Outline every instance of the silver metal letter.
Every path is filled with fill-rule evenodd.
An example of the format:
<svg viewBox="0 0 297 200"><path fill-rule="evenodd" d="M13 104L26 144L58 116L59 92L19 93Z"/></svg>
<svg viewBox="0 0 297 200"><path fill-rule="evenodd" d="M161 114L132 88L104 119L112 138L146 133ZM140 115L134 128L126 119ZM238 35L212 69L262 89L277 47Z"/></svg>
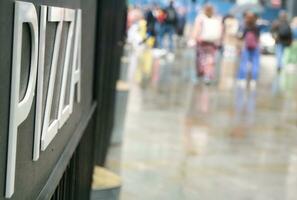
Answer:
<svg viewBox="0 0 297 200"><path fill-rule="evenodd" d="M78 9L76 15L76 24L75 31L74 50L73 58L72 75L71 85L70 94L70 112L72 113L73 110L74 92L76 88L76 101L79 102L80 102L81 94L81 19L81 9Z"/></svg>
<svg viewBox="0 0 297 200"><path fill-rule="evenodd" d="M36 161L39 159L40 151L40 146L41 140L40 142L42 123L42 109L43 91L44 71L44 66L45 46L46 31L47 13L47 6L41 6L40 23L39 44L39 49L38 70L37 85L36 106L35 129L34 139L33 156L33 160Z"/></svg>
<svg viewBox="0 0 297 200"><path fill-rule="evenodd" d="M70 107L70 100L68 105L64 106L66 91L67 80L69 67L70 59L71 54L70 56L73 41L73 37L75 16L75 10L71 9L65 9L64 16L64 21L70 22L69 30L67 40L66 51L64 63L63 74L62 80L61 91L59 102L59 109L58 114L59 128L61 128L70 116L71 112Z"/></svg>
<svg viewBox="0 0 297 200"><path fill-rule="evenodd" d="M57 27L55 40L52 60L51 67L49 82L48 90L47 95L45 111L44 116L44 120L42 129L41 144L41 150L45 150L49 144L58 132L58 121L59 120L55 119L50 123L50 116L54 91L55 80L56 78L57 65L59 53L61 38L63 21L64 17L64 10L63 8L53 7L49 7L48 10L48 21L54 22L58 22L58 27Z"/></svg>
<svg viewBox="0 0 297 200"><path fill-rule="evenodd" d="M8 198L12 197L14 191L16 158L17 142L18 127L28 116L32 106L34 96L34 92L36 83L37 63L38 53L38 23L36 9L32 3L21 2L17 1L15 5L13 48L12 74L11 81L11 90L10 113L8 144L7 164L6 185L5 197ZM31 37L31 55L30 72L29 79L25 95L23 99L19 102L19 96L21 65L22 34L23 28L23 23L28 23L30 27Z"/></svg>

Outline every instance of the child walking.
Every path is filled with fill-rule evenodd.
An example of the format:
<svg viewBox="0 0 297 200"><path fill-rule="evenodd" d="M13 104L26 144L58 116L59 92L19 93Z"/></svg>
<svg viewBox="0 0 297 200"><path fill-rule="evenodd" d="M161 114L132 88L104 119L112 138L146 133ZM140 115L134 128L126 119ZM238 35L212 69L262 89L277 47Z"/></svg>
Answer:
<svg viewBox="0 0 297 200"><path fill-rule="evenodd" d="M247 85L248 81L247 82L248 78L249 71L251 71L251 80L249 85L252 90L256 87L256 83L258 79L260 66L260 54L259 43L260 31L256 24L257 18L256 14L255 14L251 12L246 12L244 18L244 24L243 33L241 38L244 42L241 53L240 62L240 64L237 77L239 82L240 86L244 87Z"/></svg>

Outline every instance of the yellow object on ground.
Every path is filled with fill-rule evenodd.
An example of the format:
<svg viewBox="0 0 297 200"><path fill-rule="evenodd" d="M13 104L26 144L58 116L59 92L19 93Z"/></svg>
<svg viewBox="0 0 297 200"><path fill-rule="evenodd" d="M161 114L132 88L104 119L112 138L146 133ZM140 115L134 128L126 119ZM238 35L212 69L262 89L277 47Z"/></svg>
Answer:
<svg viewBox="0 0 297 200"><path fill-rule="evenodd" d="M136 71L136 81L139 83L143 81L151 76L153 62L153 58L152 51L151 49L146 49L142 52L144 53L139 57L137 70Z"/></svg>
<svg viewBox="0 0 297 200"><path fill-rule="evenodd" d="M97 166L96 166L94 170L93 176L93 180L92 189L95 190L102 189L106 189L120 187L121 185L121 180L119 176L108 170L104 168Z"/></svg>

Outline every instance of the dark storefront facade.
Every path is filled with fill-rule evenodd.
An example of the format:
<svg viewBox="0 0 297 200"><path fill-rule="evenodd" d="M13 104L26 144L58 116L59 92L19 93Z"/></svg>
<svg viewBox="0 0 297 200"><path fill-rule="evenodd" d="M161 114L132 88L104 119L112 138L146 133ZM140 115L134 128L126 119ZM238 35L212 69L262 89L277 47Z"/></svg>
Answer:
<svg viewBox="0 0 297 200"><path fill-rule="evenodd" d="M1 22L0 35L0 90L1 94L0 107L0 199L89 199L94 163L103 165L109 141L113 122L115 95L115 83L118 77L118 72L124 37L126 8L125 1L110 0L106 1L88 0L63 0L25 1L4 0L0 1L0 18Z"/></svg>

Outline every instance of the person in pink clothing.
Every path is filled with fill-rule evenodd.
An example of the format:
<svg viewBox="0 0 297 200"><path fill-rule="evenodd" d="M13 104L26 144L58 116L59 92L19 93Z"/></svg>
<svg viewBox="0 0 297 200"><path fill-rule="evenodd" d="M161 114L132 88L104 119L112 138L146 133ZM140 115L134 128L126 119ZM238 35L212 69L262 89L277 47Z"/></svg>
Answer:
<svg viewBox="0 0 297 200"><path fill-rule="evenodd" d="M204 82L208 84L215 78L215 74L216 54L221 41L222 33L222 23L220 18L216 16L214 10L213 6L209 4L204 7L203 13L197 16L195 22L192 34L192 38L196 43L196 72L198 77L203 78Z"/></svg>

